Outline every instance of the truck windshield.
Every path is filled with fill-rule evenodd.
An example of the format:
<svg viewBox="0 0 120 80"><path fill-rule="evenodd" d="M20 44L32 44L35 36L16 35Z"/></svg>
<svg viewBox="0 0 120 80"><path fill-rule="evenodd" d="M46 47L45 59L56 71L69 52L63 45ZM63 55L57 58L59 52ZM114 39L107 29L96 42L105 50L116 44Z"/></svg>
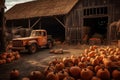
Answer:
<svg viewBox="0 0 120 80"><path fill-rule="evenodd" d="M40 36L41 36L41 31L32 31L31 36L31 37Z"/></svg>

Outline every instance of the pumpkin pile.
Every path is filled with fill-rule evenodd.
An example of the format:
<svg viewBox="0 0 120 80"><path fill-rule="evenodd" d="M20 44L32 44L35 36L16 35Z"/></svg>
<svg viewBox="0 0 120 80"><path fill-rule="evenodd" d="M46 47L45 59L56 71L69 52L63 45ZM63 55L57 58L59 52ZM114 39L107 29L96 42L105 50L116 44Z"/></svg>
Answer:
<svg viewBox="0 0 120 80"><path fill-rule="evenodd" d="M106 47L101 47L97 46L93 45L95 46L91 46L87 49L85 49L83 53L78 56L73 55L70 57L65 57L61 59L56 59L50 62L48 67L49 68L45 69L44 75L47 76L48 76L48 75L52 73L52 75L57 76L57 78L55 79L51 79L54 80L78 80L76 79L85 80L111 80L109 79L119 80L120 78L120 48L115 47L113 48L108 46ZM50 79L48 79L47 78L47 77L45 78L48 80Z"/></svg>
<svg viewBox="0 0 120 80"><path fill-rule="evenodd" d="M10 63L11 62L20 58L20 56L19 52L15 51L17 52L5 52L0 54L0 64Z"/></svg>
<svg viewBox="0 0 120 80"><path fill-rule="evenodd" d="M49 65L43 72L35 71L37 72L32 72L31 77L23 78L23 80L41 80L40 78L41 75L44 76L44 80L112 80L120 80L120 49L116 47L117 48L112 48L108 46L109 47L101 47L97 46L93 45L95 46L91 46L87 49L85 49L83 53L78 56L72 55L70 56L72 57L57 58L56 58L52 61L50 61ZM37 76L34 75L39 75L39 79ZM30 79L32 78L37 78L35 79Z"/></svg>

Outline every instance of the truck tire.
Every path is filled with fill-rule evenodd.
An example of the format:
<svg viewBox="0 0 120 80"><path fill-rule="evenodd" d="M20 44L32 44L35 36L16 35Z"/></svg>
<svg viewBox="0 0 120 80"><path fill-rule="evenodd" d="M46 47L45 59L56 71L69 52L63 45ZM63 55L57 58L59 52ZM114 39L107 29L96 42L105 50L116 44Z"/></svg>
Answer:
<svg viewBox="0 0 120 80"><path fill-rule="evenodd" d="M37 52L37 45L34 43L30 45L28 49L29 53L33 54L33 53Z"/></svg>

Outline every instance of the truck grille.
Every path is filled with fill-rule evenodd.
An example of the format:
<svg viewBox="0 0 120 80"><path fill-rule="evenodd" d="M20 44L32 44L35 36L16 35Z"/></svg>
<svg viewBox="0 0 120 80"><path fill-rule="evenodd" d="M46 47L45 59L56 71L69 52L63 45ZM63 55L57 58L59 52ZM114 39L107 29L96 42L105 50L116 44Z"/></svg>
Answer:
<svg viewBox="0 0 120 80"><path fill-rule="evenodd" d="M20 40L13 40L13 47L22 47L23 46L23 42Z"/></svg>

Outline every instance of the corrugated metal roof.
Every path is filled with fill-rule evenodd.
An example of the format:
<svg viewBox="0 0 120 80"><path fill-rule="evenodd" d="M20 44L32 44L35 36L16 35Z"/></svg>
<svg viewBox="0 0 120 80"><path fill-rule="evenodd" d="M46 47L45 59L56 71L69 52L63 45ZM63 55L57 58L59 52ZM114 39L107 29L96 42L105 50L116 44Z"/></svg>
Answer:
<svg viewBox="0 0 120 80"><path fill-rule="evenodd" d="M67 14L73 7L78 1L79 0L40 0L38 1L33 1L25 3L18 4L14 6L5 13L6 19L9 20L16 19L29 18L36 17L47 16L60 15Z"/></svg>

